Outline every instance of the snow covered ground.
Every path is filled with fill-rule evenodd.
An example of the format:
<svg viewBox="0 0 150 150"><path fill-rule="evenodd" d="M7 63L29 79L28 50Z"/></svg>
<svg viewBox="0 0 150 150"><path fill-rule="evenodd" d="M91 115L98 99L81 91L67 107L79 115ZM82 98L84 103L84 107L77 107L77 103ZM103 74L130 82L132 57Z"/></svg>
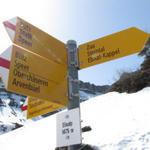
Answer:
<svg viewBox="0 0 150 150"><path fill-rule="evenodd" d="M79 92L80 96L80 100L83 101L89 100L89 99L99 95L102 95L104 93L96 93L94 94L85 92L80 90Z"/></svg>
<svg viewBox="0 0 150 150"><path fill-rule="evenodd" d="M0 107L0 134L3 134L15 129L16 128L20 127L18 126L23 126L25 122L25 117L24 119L23 114L20 108L11 106L9 105L10 99L1 99L0 102L1 100Z"/></svg>
<svg viewBox="0 0 150 150"><path fill-rule="evenodd" d="M11 99L7 97L2 97L2 95L0 95L1 96L0 99L0 135L11 131L19 127L20 126L24 126L30 120L26 120L26 118L22 111L20 107L24 102L26 100L22 98L24 97L19 95L13 94L11 95ZM80 97L81 101L84 101L96 96L97 95L99 94L100 96L100 93L90 94L92 93L87 93L83 91L80 91ZM44 116L39 116L37 117L32 119L32 121L36 121L42 119L43 117ZM6 93L7 95L9 94L7 93Z"/></svg>
<svg viewBox="0 0 150 150"><path fill-rule="evenodd" d="M88 101L83 102L81 105L81 119L83 120L82 127L87 126L92 126L92 131L83 134L83 143L98 146L100 150L150 150L150 88L145 88L145 89L137 93L132 94L128 94L124 93L120 94L115 92L110 93L93 98ZM44 150L54 150L56 146L56 114L35 122L29 122L23 127L11 132L4 134L0 136L0 150L25 150L29 149Z"/></svg>
<svg viewBox="0 0 150 150"><path fill-rule="evenodd" d="M125 94L127 93L120 94L113 92L114 93L109 93L105 95L97 97L83 104L81 109L84 122L83 121L84 125L91 125L93 130L85 135L83 133L84 140L83 142L94 145L99 146L103 150L145 150L150 149L150 94L150 88L146 88L138 93L130 94Z"/></svg>

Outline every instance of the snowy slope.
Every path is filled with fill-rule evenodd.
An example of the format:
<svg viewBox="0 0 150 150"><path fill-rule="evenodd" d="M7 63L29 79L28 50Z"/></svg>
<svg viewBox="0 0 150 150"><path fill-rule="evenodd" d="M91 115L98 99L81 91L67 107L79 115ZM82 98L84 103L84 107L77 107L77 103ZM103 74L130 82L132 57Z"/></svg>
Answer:
<svg viewBox="0 0 150 150"><path fill-rule="evenodd" d="M24 119L23 114L20 108L12 106L9 105L10 101L10 99L0 99L1 103L0 104L0 134L2 134L10 131L16 129L14 128L18 128L18 127L23 125L25 121L25 117Z"/></svg>
<svg viewBox="0 0 150 150"><path fill-rule="evenodd" d="M99 95L102 95L104 93L97 93L99 92L92 94L94 93L88 93L84 91L80 90L79 92L80 98L81 103L83 101L89 100L89 99Z"/></svg>
<svg viewBox="0 0 150 150"><path fill-rule="evenodd" d="M8 132L26 124L26 122L28 122L23 114L22 110L20 109L21 103L22 105L24 100L25 101L23 96L18 95L14 94L11 94L11 99L5 96L6 97L2 97L2 95L0 95L1 96L0 99L0 135ZM81 101L84 101L96 96L96 92L95 94L87 93L83 91L80 91L80 97ZM31 119L35 121L39 120L43 118L44 117L40 116L38 117ZM99 94L101 93L97 93L97 95ZM5 94L8 95L8 93Z"/></svg>
<svg viewBox="0 0 150 150"><path fill-rule="evenodd" d="M150 150L150 88L147 88L135 94L127 94L125 93L121 94L114 92L93 98L92 99L81 104L81 116L83 121L82 126L89 125L92 127L92 131L85 133L82 135L84 139L82 143L90 144L98 146L100 150ZM56 115L51 116L36 122L30 122L24 127L0 136L0 150L25 150L29 149L44 150L54 150L56 145Z"/></svg>
<svg viewBox="0 0 150 150"><path fill-rule="evenodd" d="M114 92L101 96L95 98L91 101L89 101L82 105L82 109L81 109L84 122L84 125L89 125L93 128L92 132L87 133L84 137L85 144L86 143L91 144L99 146L101 150L105 149L112 150L121 150L125 149L134 150L141 150L141 146L144 149L147 145L150 150L150 138L148 138L147 143L144 139L142 142L143 137L149 137L150 125L150 108L149 110L150 102L150 88L149 88L144 89L144 90L134 94L125 94L127 93L119 94Z"/></svg>

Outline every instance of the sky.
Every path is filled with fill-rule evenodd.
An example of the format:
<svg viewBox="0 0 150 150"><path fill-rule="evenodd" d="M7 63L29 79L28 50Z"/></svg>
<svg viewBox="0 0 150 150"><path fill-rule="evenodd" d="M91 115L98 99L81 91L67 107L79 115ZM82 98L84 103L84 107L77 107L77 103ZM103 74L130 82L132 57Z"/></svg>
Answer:
<svg viewBox="0 0 150 150"><path fill-rule="evenodd" d="M72 39L76 41L78 45L82 44L89 41L100 38L107 35L123 30L133 26L137 27L147 32L150 32L150 24L149 20L150 16L149 10L150 2L149 0L110 0L50 0L15 0L11 1L7 0L0 1L0 14L2 14L0 18L0 52L2 52L12 44L2 24L2 22L11 18L18 16L36 26L51 35L65 43L69 40ZM138 68L143 59L134 55L127 57L123 58L98 65L79 71L79 79L84 81L93 83L98 85L111 84L117 80L120 72L125 71L132 71Z"/></svg>

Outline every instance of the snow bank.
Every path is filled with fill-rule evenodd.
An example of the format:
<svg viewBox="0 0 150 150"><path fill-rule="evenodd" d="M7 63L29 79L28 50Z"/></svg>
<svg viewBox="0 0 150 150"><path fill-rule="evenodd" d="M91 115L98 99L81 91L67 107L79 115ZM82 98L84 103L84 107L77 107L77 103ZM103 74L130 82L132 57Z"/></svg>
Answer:
<svg viewBox="0 0 150 150"><path fill-rule="evenodd" d="M122 93L121 94L114 92L93 98L88 101L81 103L81 117L83 121L82 126L89 125L92 127L92 131L85 133L82 135L84 139L83 143L95 145L99 146L103 150L117 150L121 149L127 150L132 148L136 148L139 150L146 147L150 149L150 141L150 108L149 110L150 104L150 88L147 88L137 93L131 94ZM26 126L9 133L0 136L0 150L25 150L29 149L44 150L54 150L56 146L56 115L51 116L36 122L28 123Z"/></svg>

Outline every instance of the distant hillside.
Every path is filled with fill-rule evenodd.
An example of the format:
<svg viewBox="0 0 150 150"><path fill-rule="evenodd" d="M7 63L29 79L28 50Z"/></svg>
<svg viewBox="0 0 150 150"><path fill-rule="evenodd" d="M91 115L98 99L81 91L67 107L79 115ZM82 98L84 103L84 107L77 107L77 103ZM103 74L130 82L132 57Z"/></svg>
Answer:
<svg viewBox="0 0 150 150"><path fill-rule="evenodd" d="M92 84L88 82L86 82L80 81L79 87L80 101L84 101L96 96L103 94L105 94L108 90L110 86L108 85L98 86L94 84Z"/></svg>
<svg viewBox="0 0 150 150"><path fill-rule="evenodd" d="M94 84L92 84L88 82L86 82L80 81L80 86L79 84L80 90L80 91L84 91L88 93L96 94L99 93L103 94L106 93L107 89L108 91L109 85L105 85L101 86L98 85L98 86Z"/></svg>

